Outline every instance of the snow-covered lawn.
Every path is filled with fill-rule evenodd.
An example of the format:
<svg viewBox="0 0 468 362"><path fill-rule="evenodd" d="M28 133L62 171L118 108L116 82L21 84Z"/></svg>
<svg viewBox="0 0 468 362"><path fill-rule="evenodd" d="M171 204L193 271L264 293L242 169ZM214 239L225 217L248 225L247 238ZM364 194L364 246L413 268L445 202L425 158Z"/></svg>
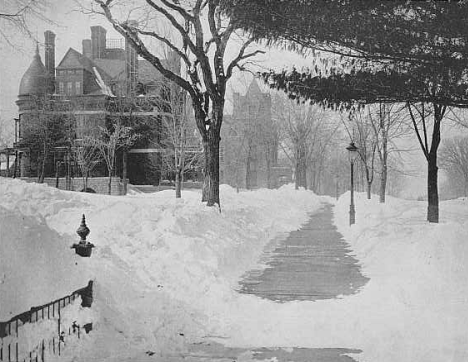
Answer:
<svg viewBox="0 0 468 362"><path fill-rule="evenodd" d="M336 299L313 302L292 302L280 304L235 292L237 282L244 272L257 266L263 248L270 241L298 228L325 201L333 201L287 185L280 189L238 193L226 186L222 186L222 214L215 208L207 208L200 203L200 193L186 190L181 200L175 200L173 191L114 197L60 191L43 185L27 184L17 180L0 179L0 321L8 320L10 316L69 293L85 285L88 279L95 279L96 300L93 309L96 316L92 338L86 339L77 351L80 360L140 360L143 352L151 349L159 355L184 353L187 344L214 339L226 345L240 347L337 347L362 349L363 353L353 357L365 361L459 361L468 359L468 239L468 200L458 200L442 203L441 224L432 225L425 222L425 203L389 198L387 205L357 197L357 223L351 228L347 225L349 194L343 195L337 203L335 213L336 223L362 264L362 272L371 279L358 294ZM75 231L84 212L91 235L87 238L97 246L90 259L76 257L68 247L79 239Z"/></svg>

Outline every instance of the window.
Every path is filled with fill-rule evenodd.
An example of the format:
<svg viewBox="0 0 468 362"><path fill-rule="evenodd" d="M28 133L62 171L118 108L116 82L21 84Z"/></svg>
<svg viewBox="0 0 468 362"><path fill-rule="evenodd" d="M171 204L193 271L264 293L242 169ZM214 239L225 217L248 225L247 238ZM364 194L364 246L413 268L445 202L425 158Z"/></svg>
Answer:
<svg viewBox="0 0 468 362"><path fill-rule="evenodd" d="M67 82L67 94L70 95L73 93L73 82Z"/></svg>
<svg viewBox="0 0 468 362"><path fill-rule="evenodd" d="M64 84L63 82L59 82L59 94L63 94L65 93Z"/></svg>
<svg viewBox="0 0 468 362"><path fill-rule="evenodd" d="M77 81L76 83L75 81L75 92L77 95L82 94L81 89L81 82Z"/></svg>

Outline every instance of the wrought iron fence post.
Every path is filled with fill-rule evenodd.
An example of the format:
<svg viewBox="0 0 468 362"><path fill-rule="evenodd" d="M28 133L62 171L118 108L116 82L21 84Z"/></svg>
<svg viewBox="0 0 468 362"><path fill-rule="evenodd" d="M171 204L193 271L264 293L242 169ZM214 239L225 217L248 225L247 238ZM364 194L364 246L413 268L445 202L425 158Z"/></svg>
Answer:
<svg viewBox="0 0 468 362"><path fill-rule="evenodd" d="M79 227L76 232L80 237L80 241L77 243L73 244L71 248L74 248L76 253L77 254L83 257L90 257L91 255L92 249L94 245L86 240L86 237L89 235L90 231L86 224L85 216L83 213L81 223Z"/></svg>

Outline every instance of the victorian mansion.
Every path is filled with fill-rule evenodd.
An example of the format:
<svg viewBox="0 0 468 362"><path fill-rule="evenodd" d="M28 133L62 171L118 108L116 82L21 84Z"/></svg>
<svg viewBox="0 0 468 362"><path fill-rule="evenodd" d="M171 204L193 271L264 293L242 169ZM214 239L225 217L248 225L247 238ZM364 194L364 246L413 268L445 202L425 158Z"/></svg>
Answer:
<svg viewBox="0 0 468 362"><path fill-rule="evenodd" d="M115 165L115 186L112 193L121 193L121 179L126 176L132 184L158 184L161 173L161 122L158 110L165 106L159 101L171 88L163 77L149 62L139 59L134 49L124 39L107 39L105 28L94 25L91 29L91 39L83 39L81 52L70 47L57 66L55 59L55 34L50 31L45 31L44 63L37 47L31 64L21 79L18 100L19 116L16 120L14 152L16 157L13 173L16 177L36 179L41 175L45 182L61 188L80 191L82 187L78 168L73 158L73 152L85 136L94 134L114 123L117 118L124 121L141 130L143 135L126 152L124 163L122 153L117 153ZM105 165L101 162L91 173L88 185L93 191L105 192L98 181L106 175ZM163 62L165 66L175 72L180 72L180 60L170 53ZM41 134L47 134L49 151L45 153L41 148L34 145ZM58 124L50 121L58 118Z"/></svg>

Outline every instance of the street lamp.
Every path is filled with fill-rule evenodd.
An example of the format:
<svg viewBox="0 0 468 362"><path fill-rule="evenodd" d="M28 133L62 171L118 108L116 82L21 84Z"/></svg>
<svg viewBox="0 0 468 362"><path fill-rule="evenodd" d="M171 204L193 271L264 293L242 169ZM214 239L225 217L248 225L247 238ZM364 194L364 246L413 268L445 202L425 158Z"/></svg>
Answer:
<svg viewBox="0 0 468 362"><path fill-rule="evenodd" d="M355 145L352 141L348 147L346 147L348 153L351 169L351 197L350 206L349 217L350 215L349 224L351 225L355 224L355 215L354 194L354 163L358 156L358 149Z"/></svg>

